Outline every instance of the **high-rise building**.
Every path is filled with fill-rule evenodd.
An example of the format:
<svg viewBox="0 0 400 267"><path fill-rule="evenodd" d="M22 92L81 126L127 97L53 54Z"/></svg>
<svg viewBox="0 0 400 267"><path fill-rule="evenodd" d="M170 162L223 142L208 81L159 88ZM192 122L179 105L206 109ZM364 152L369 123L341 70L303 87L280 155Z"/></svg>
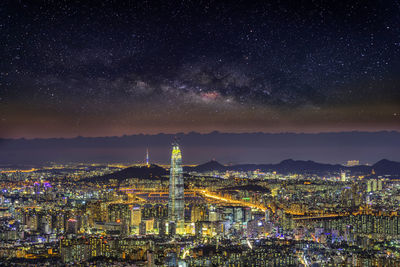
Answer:
<svg viewBox="0 0 400 267"><path fill-rule="evenodd" d="M109 222L114 222L121 223L125 225L130 225L131 221L131 211L128 204L118 203L113 203L115 204L110 204L108 207L108 212Z"/></svg>
<svg viewBox="0 0 400 267"><path fill-rule="evenodd" d="M356 166L358 166L360 164L359 160L348 160L346 165L349 167Z"/></svg>
<svg viewBox="0 0 400 267"><path fill-rule="evenodd" d="M139 226L140 223L142 218L141 213L142 212L140 207L136 206L131 208L131 225L135 226Z"/></svg>
<svg viewBox="0 0 400 267"><path fill-rule="evenodd" d="M367 183L367 191L368 193L373 191L372 187L373 185L371 184L373 184L372 180L368 180Z"/></svg>
<svg viewBox="0 0 400 267"><path fill-rule="evenodd" d="M163 237L166 235L166 224L164 219L160 219L159 222L159 235Z"/></svg>
<svg viewBox="0 0 400 267"><path fill-rule="evenodd" d="M173 222L176 227L176 234L184 234L184 185L182 169L182 158L180 149L178 143L173 143L171 159L170 177L169 184L169 189L168 212L168 218L169 222Z"/></svg>
<svg viewBox="0 0 400 267"><path fill-rule="evenodd" d="M342 182L346 182L347 180L347 175L345 171L341 171L341 180Z"/></svg>
<svg viewBox="0 0 400 267"><path fill-rule="evenodd" d="M191 222L195 223L195 222L199 221L203 221L206 220L206 216L207 210L205 206L201 205L193 205L191 209Z"/></svg>
<svg viewBox="0 0 400 267"><path fill-rule="evenodd" d="M379 179L377 183L377 190L380 191L383 189L383 183L382 179Z"/></svg>
<svg viewBox="0 0 400 267"><path fill-rule="evenodd" d="M150 219L144 221L146 224L146 233L150 231L153 231L154 227L154 218Z"/></svg>
<svg viewBox="0 0 400 267"><path fill-rule="evenodd" d="M146 222L142 221L139 225L139 235L146 235Z"/></svg>
<svg viewBox="0 0 400 267"><path fill-rule="evenodd" d="M67 222L67 234L77 234L78 227L77 222L78 221L72 218L70 218Z"/></svg>

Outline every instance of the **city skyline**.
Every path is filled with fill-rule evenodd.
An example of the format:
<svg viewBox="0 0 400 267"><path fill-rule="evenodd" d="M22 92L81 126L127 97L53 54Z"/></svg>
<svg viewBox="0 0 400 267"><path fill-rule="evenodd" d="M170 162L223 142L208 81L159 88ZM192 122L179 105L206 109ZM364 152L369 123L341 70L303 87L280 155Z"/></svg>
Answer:
<svg viewBox="0 0 400 267"><path fill-rule="evenodd" d="M172 145L170 171L153 164L148 164L149 154L146 148L143 163L128 167L116 164L53 164L25 171L16 170L10 167L0 173L2 188L0 192L0 238L6 245L0 246L0 264L5 265L23 266L28 263L61 265L94 264L107 267L111 264L126 266L136 265L149 267L162 266L222 266L233 264L240 266L254 265L307 266L319 264L362 266L395 266L399 264L398 249L400 234L399 200L395 197L399 191L400 162L381 161L370 167L360 165L356 160L348 161L346 166L287 161L272 166L223 166L215 162L205 165L182 168L182 156L180 146L174 141Z"/></svg>

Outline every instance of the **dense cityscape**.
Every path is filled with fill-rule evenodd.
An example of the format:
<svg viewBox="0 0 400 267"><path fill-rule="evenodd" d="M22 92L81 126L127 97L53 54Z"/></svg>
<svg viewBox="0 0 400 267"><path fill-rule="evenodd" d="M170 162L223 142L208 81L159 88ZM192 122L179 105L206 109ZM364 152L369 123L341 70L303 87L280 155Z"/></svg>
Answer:
<svg viewBox="0 0 400 267"><path fill-rule="evenodd" d="M56 164L28 170L1 169L1 199L0 264L17 266L21 264L60 265L92 264L98 266L312 266L387 266L400 265L400 230L399 205L400 175L377 175L374 169L369 173L364 173L358 160L351 160L341 166L341 172L313 173L305 170L294 173L282 173L272 170L222 170L229 167L213 161L197 166L183 166L181 149L178 143L174 142L171 149L171 166L158 166L151 163L148 149L143 164L131 166L112 164ZM384 160L371 167L379 169L386 165L399 170L400 163ZM289 160L285 163L295 165L295 161Z"/></svg>
<svg viewBox="0 0 400 267"><path fill-rule="evenodd" d="M0 0L0 266L36 267L41 266L249 267L276 266L325 267L341 266L372 267L400 266L400 0L260 0L166 0L162 1L148 0Z"/></svg>

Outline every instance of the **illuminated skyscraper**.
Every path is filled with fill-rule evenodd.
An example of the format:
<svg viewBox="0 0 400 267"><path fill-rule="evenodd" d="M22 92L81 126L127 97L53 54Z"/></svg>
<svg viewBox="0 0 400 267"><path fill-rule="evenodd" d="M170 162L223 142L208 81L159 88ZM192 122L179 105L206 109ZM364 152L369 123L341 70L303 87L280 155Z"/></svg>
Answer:
<svg viewBox="0 0 400 267"><path fill-rule="evenodd" d="M356 166L358 166L360 164L359 160L348 160L346 165L349 167Z"/></svg>
<svg viewBox="0 0 400 267"><path fill-rule="evenodd" d="M341 180L342 182L346 182L347 180L347 175L345 171L341 171Z"/></svg>
<svg viewBox="0 0 400 267"><path fill-rule="evenodd" d="M170 177L169 186L168 214L168 218L171 225L175 225L177 234L184 234L184 185L182 169L182 161L181 152L178 143L173 143L171 159Z"/></svg>

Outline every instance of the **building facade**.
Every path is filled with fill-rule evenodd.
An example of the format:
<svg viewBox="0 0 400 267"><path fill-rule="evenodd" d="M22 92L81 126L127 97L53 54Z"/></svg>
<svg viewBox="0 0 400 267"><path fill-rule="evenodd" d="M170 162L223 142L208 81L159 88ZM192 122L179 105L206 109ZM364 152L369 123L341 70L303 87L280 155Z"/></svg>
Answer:
<svg viewBox="0 0 400 267"><path fill-rule="evenodd" d="M173 144L171 159L170 177L169 186L168 214L168 219L170 223L176 225L176 234L184 234L184 186L182 164L182 158L180 149L178 143Z"/></svg>

